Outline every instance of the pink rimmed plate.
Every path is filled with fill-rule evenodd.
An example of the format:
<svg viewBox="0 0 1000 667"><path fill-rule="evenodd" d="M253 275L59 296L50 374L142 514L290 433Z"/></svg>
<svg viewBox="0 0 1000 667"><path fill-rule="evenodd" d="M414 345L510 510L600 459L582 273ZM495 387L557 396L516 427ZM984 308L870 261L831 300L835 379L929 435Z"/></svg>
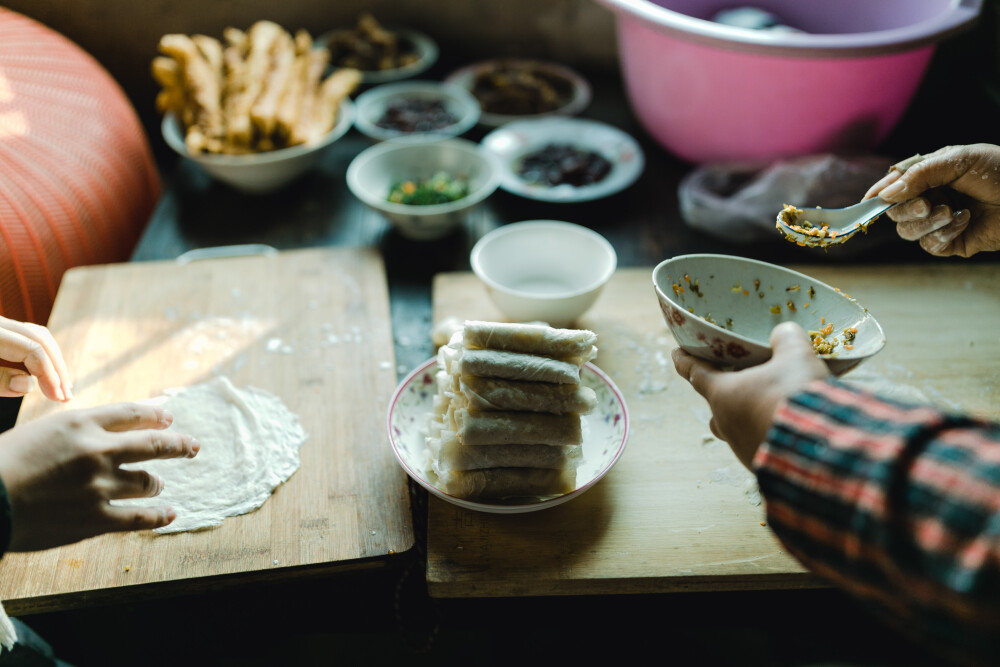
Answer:
<svg viewBox="0 0 1000 667"><path fill-rule="evenodd" d="M586 363L581 370L581 382L594 390L597 396L597 408L583 418L582 459L577 470L576 489L563 495L508 502L479 502L450 495L441 490L431 466L425 443L427 415L432 412L433 400L437 387L434 376L438 369L436 359L430 359L411 372L398 386L390 402L387 418L388 431L393 452L400 464L410 477L432 494L448 502L467 509L492 513L510 514L536 511L562 504L580 495L597 483L617 462L625 449L629 432L629 420L627 408L621 392L610 378L592 363Z"/></svg>

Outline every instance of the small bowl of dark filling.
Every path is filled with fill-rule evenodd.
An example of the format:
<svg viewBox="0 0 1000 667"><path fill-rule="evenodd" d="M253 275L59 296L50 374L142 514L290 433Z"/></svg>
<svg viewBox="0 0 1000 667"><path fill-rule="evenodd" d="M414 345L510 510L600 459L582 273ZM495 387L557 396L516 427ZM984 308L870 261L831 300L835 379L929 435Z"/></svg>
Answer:
<svg viewBox="0 0 1000 667"><path fill-rule="evenodd" d="M476 125L480 114L480 107L468 91L453 85L428 81L414 81L387 84L373 88L358 96L355 104L357 112L355 124L359 131L377 141L400 139L420 141L435 140L460 136Z"/></svg>
<svg viewBox="0 0 1000 667"><path fill-rule="evenodd" d="M535 120L514 122L493 131L482 140L482 145L498 157L504 166L500 187L508 192L536 200L556 202L577 202L597 199L619 192L632 184L644 170L644 156L637 142L628 134L610 125L596 121L573 118L553 117Z"/></svg>
<svg viewBox="0 0 1000 667"><path fill-rule="evenodd" d="M572 116L584 110L591 100L590 84L579 74L570 68L557 63L526 59L503 58L471 64L450 74L445 81L462 87L470 92L480 104L482 112L479 122L487 127L498 127L510 122L556 115Z"/></svg>
<svg viewBox="0 0 1000 667"><path fill-rule="evenodd" d="M584 148L580 148L570 144L551 143L523 157L516 173L524 180L533 184L547 185L551 187L567 184L577 187L596 184L608 176L612 168L611 162L600 153Z"/></svg>

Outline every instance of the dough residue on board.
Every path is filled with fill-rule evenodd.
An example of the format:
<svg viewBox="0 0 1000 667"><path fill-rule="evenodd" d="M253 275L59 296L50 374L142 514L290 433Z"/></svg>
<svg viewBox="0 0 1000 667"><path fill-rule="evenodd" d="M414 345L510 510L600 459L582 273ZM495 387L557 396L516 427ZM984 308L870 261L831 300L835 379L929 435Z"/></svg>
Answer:
<svg viewBox="0 0 1000 667"><path fill-rule="evenodd" d="M156 473L164 482L163 491L157 497L114 501L116 505L171 506L178 516L171 524L156 530L161 533L187 531L219 525L227 517L247 513L259 507L269 498L275 487L287 480L300 467L299 448L308 437L295 414L289 410L277 396L255 387L236 388L224 375L205 383L166 391L161 406L175 416L170 430L193 435L202 447L195 458L153 460L122 466Z"/></svg>

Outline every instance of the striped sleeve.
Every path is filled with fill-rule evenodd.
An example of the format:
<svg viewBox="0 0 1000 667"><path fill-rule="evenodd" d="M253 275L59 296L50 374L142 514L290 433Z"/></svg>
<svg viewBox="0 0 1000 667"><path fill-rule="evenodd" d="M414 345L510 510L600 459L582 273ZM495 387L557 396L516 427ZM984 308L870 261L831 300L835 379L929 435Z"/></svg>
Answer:
<svg viewBox="0 0 1000 667"><path fill-rule="evenodd" d="M753 462L772 529L788 550L806 566L869 603L880 614L954 655L976 663L1000 657L1000 424L947 413L928 406L910 405L886 400L832 379L817 381L779 406L773 425Z"/></svg>

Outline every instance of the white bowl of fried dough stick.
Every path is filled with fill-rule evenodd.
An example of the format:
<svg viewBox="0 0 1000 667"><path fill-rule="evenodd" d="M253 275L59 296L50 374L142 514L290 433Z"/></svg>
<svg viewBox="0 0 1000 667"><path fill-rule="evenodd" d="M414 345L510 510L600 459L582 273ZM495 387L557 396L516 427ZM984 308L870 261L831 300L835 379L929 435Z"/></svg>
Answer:
<svg viewBox="0 0 1000 667"><path fill-rule="evenodd" d="M255 193L270 192L288 184L317 163L325 149L346 133L353 123L354 108L348 96L360 84L360 72L342 68L324 77L330 59L328 50L314 47L313 39L304 30L292 35L273 22L259 21L246 32L231 27L225 31L223 41L202 35L165 34L158 45L162 55L153 60L152 73L162 87L156 104L164 114L162 129L165 142L181 155L192 160L216 178L240 190Z"/></svg>

